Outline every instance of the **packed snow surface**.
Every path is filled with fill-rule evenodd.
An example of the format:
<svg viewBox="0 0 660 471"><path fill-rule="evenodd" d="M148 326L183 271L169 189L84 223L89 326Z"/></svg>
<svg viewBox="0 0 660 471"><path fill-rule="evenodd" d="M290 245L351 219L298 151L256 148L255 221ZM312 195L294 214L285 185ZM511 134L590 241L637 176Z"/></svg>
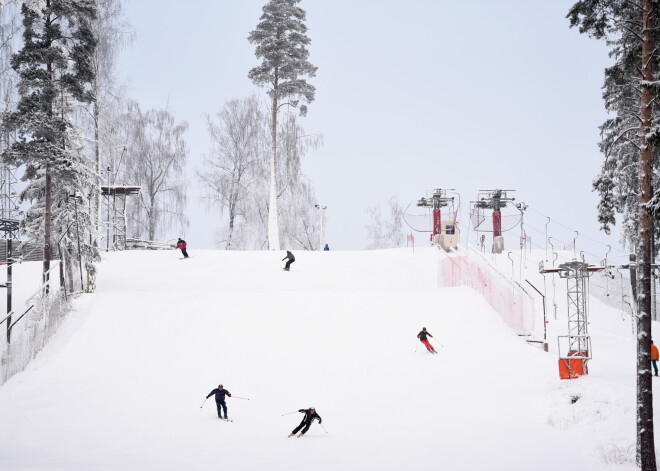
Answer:
<svg viewBox="0 0 660 471"><path fill-rule="evenodd" d="M476 292L468 288L437 288L438 251L430 248L356 252L299 252L290 272L282 271L284 252L196 251L191 259L181 261L179 251L110 253L100 266L96 294L82 296L56 335L31 364L0 388L0 469L149 470L417 470L565 470L633 469L635 434L634 337L616 310L600 305L591 311L594 356L588 376L574 381L559 381L556 352L546 353L514 334ZM203 402L206 395L221 382L235 397L227 399L231 423L218 420L213 398ZM323 428L316 421L303 438L286 437L303 417L297 410L312 405L323 419ZM415 337L423 326L433 335L439 355L428 354ZM561 333L566 319L550 320Z"/></svg>

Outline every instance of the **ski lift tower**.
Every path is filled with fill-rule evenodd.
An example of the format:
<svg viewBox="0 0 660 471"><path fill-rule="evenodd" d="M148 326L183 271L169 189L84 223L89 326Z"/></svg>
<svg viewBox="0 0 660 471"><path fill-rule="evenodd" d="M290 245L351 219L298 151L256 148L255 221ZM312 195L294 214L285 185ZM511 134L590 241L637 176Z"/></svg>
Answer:
<svg viewBox="0 0 660 471"><path fill-rule="evenodd" d="M540 274L551 273L556 273L567 281L568 335L558 336L559 360L559 370L561 379L571 379L588 374L587 362L591 359L591 340L588 334L588 309L586 283L591 273L611 268L610 266L590 266L583 261L573 260L573 261L561 264L558 268L545 269L542 260L539 265Z"/></svg>
<svg viewBox="0 0 660 471"><path fill-rule="evenodd" d="M516 190L504 190L497 189L493 190L479 190L478 201L472 202L475 208L480 209L490 209L494 212L492 213L493 231L493 253L502 253L504 246L504 242L502 234L502 220L501 209L507 206L509 202L513 202L516 198L509 198L506 192L512 192Z"/></svg>
<svg viewBox="0 0 660 471"><path fill-rule="evenodd" d="M442 229L441 212L441 208L445 207L454 202L454 197L447 197L447 191L454 191L452 190L435 189L430 198L424 197L420 198L417 203L418 207L432 208L433 212L433 224L431 240L435 241L437 236L443 233Z"/></svg>
<svg viewBox="0 0 660 471"><path fill-rule="evenodd" d="M11 341L12 317L12 269L13 261L12 244L13 240L18 240L19 226L19 222L16 217L19 208L15 191L15 187L17 180L15 173L15 169L3 164L0 168L0 229L2 239L4 239L5 259L7 266L7 279L5 284L0 286L7 289L6 298L6 303L7 315L4 320L6 323L6 336L8 345Z"/></svg>
<svg viewBox="0 0 660 471"><path fill-rule="evenodd" d="M107 208L106 233L106 251L112 250L126 250L126 245L127 222L126 220L126 200L127 196L140 194L141 186L113 185L109 184L101 186L102 195L105 196L105 200ZM112 245L110 241L110 234L112 228Z"/></svg>

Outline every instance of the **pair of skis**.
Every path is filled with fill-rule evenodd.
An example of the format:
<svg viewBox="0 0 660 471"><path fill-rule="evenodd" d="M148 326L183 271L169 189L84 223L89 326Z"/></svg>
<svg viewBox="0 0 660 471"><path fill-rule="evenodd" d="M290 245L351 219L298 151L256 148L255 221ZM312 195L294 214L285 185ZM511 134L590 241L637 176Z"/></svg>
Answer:
<svg viewBox="0 0 660 471"><path fill-rule="evenodd" d="M248 398L236 396L229 396L236 399L251 400ZM228 422L233 422L233 419L231 419L219 417L219 419ZM204 408L203 407L208 398L205 398L201 406L200 404L200 408Z"/></svg>

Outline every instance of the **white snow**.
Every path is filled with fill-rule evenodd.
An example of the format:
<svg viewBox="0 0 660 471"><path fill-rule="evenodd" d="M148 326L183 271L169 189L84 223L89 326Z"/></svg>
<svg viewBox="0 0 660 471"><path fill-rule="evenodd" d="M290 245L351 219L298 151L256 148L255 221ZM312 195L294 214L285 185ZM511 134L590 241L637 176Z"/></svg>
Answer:
<svg viewBox="0 0 660 471"><path fill-rule="evenodd" d="M413 469L488 470L635 469L635 348L629 320L622 320L620 313L593 300L590 320L594 354L589 376L570 381L559 381L556 350L546 353L515 335L481 297L469 288L436 288L439 251L419 248L361 252L298 252L290 273L282 271L281 252L196 251L189 260L179 260L178 252L135 251L109 254L100 267L96 294L83 296L47 347L21 372L0 388L0 469L145 470L233 469L238 470L409 470ZM304 438L286 438L303 414L281 415L315 405L327 432L315 422ZM228 398L230 423L218 420L212 397L200 408L205 396L221 382L232 394L251 399ZM415 336L425 326L442 345L437 356L426 352ZM549 321L553 335L565 333L565 314Z"/></svg>

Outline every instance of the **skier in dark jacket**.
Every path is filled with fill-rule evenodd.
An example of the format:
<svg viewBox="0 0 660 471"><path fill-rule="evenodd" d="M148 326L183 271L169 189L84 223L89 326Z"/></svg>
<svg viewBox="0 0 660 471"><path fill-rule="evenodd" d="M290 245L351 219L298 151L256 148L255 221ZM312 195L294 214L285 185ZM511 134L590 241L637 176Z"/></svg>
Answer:
<svg viewBox="0 0 660 471"><path fill-rule="evenodd" d="M295 258L293 254L289 251L287 251L287 253L285 257L282 260L288 259L284 268L284 270L288 271L290 270L290 266L294 261L295 263Z"/></svg>
<svg viewBox="0 0 660 471"><path fill-rule="evenodd" d="M225 396L231 397L231 394L228 390L224 389L222 383L217 388L212 390L206 397L207 399L214 394L218 413L218 417L222 419L222 410L224 410L224 419L228 419L227 412L227 407L225 401Z"/></svg>
<svg viewBox="0 0 660 471"><path fill-rule="evenodd" d="M322 419L316 412L315 407L311 407L308 409L301 409L298 411L305 414L305 415L301 422L289 435L289 438L299 432L298 437L303 436L309 429L314 419L318 420L320 425L322 423Z"/></svg>
<svg viewBox="0 0 660 471"><path fill-rule="evenodd" d="M430 343L427 337L434 337L426 330L425 326L420 333L417 336L420 340L425 346L429 352L433 353L437 353L434 348Z"/></svg>
<svg viewBox="0 0 660 471"><path fill-rule="evenodd" d="M184 257L184 258L188 258L189 256L186 250L187 245L186 241L180 238L179 237L176 247L178 249L180 249Z"/></svg>
<svg viewBox="0 0 660 471"><path fill-rule="evenodd" d="M330 249L329 250L329 245L326 243L323 249L325 251L329 251Z"/></svg>

